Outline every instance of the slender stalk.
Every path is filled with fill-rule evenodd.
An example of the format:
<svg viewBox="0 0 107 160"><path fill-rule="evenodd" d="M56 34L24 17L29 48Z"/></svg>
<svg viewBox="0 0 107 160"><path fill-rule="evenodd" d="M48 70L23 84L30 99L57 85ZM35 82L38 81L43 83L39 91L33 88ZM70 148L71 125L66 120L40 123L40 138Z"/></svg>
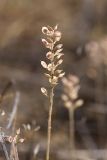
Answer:
<svg viewBox="0 0 107 160"><path fill-rule="evenodd" d="M51 135L52 121L52 117L53 103L54 91L54 87L52 87L50 92L49 103L50 101L49 111L48 124L48 129L47 138L48 136L47 145L47 149L46 156L46 160L49 160L50 154L50 147L51 139Z"/></svg>
<svg viewBox="0 0 107 160"><path fill-rule="evenodd" d="M75 140L74 133L74 109L73 108L69 108L69 138L70 142L69 140L70 146L70 155L72 160L73 158L73 151L75 148L75 142L74 138Z"/></svg>
<svg viewBox="0 0 107 160"><path fill-rule="evenodd" d="M17 148L16 144L13 142L12 142L11 146L12 144L11 149L11 156L10 154L11 158L11 159L18 160L19 160Z"/></svg>
<svg viewBox="0 0 107 160"><path fill-rule="evenodd" d="M8 152L4 141L2 137L0 137L1 139L1 144L4 152L5 158L6 160L10 160Z"/></svg>
<svg viewBox="0 0 107 160"><path fill-rule="evenodd" d="M75 145L74 142L74 137L75 139L74 134L74 113L73 108L69 108L69 130L70 144L70 149L73 150Z"/></svg>
<svg viewBox="0 0 107 160"><path fill-rule="evenodd" d="M62 94L62 99L64 102L65 107L68 109L69 115L69 142L70 156L72 160L76 159L74 158L75 142L75 132L74 127L75 123L74 118L74 112L75 108L79 107L83 104L83 100L79 99L78 98L78 92L80 87L79 85L79 81L78 77L77 77L73 75L69 75L66 79L66 77L63 77L62 81L64 88L64 94Z"/></svg>

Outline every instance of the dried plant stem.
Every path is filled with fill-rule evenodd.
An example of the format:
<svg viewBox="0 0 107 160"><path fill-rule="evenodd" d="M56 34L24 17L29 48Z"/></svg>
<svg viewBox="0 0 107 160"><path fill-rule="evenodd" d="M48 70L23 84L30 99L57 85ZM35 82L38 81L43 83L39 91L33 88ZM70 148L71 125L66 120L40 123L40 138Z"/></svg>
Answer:
<svg viewBox="0 0 107 160"><path fill-rule="evenodd" d="M47 143L47 149L46 156L46 160L49 160L50 150L51 136L52 120L52 116L53 104L54 91L54 87L52 87L50 91L50 95L49 100L50 104L49 107L49 111L48 124L48 131L47 135L48 133L47 138L48 138Z"/></svg>
<svg viewBox="0 0 107 160"><path fill-rule="evenodd" d="M74 130L74 112L73 108L69 108L69 136L70 150L70 155L72 159L73 157L73 151L75 148L75 143Z"/></svg>
<svg viewBox="0 0 107 160"><path fill-rule="evenodd" d="M17 148L16 144L13 142L12 142L11 146L12 144L11 149L11 156L10 154L11 158L11 159L18 160L19 160Z"/></svg>
<svg viewBox="0 0 107 160"><path fill-rule="evenodd" d="M5 158L6 160L10 160L8 152L3 138L0 134L0 139L2 147L4 152Z"/></svg>
<svg viewBox="0 0 107 160"><path fill-rule="evenodd" d="M10 160L7 150L7 149L4 143L1 143L2 145L3 150L5 155L5 159L8 160Z"/></svg>
<svg viewBox="0 0 107 160"><path fill-rule="evenodd" d="M70 149L74 149L75 144L74 141L74 137L75 139L74 134L74 113L73 108L69 108L69 130L70 144Z"/></svg>

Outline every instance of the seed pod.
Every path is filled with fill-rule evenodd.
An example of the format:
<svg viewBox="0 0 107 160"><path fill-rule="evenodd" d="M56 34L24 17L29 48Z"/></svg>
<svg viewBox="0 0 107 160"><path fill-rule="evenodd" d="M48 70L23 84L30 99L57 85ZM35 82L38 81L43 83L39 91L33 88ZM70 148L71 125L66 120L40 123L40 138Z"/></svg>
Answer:
<svg viewBox="0 0 107 160"><path fill-rule="evenodd" d="M55 40L56 41L60 41L61 37L61 32L57 31L54 32Z"/></svg>
<svg viewBox="0 0 107 160"><path fill-rule="evenodd" d="M70 80L75 84L79 83L79 78L73 75L69 75L68 78Z"/></svg>
<svg viewBox="0 0 107 160"><path fill-rule="evenodd" d="M62 48L63 46L63 44L58 44L55 48L56 50L57 48L57 50Z"/></svg>
<svg viewBox="0 0 107 160"><path fill-rule="evenodd" d="M64 55L63 53L59 53L56 58L59 59Z"/></svg>
<svg viewBox="0 0 107 160"><path fill-rule="evenodd" d="M48 66L46 63L47 62L41 61L41 63L42 67L46 69Z"/></svg>
<svg viewBox="0 0 107 160"><path fill-rule="evenodd" d="M47 78L51 78L51 76L49 74L45 73L45 75Z"/></svg>
<svg viewBox="0 0 107 160"><path fill-rule="evenodd" d="M43 44L47 47L49 45L48 41L47 41L44 39L42 39Z"/></svg>
<svg viewBox="0 0 107 160"><path fill-rule="evenodd" d="M82 106L84 102L82 99L80 99L75 102L75 106L78 107Z"/></svg>
<svg viewBox="0 0 107 160"><path fill-rule="evenodd" d="M53 36L54 32L54 30L49 26L45 27L42 27L42 31L44 35L45 34L48 36Z"/></svg>
<svg viewBox="0 0 107 160"><path fill-rule="evenodd" d="M61 97L63 101L68 101L68 96L64 94L63 93Z"/></svg>
<svg viewBox="0 0 107 160"><path fill-rule="evenodd" d="M18 140L20 141L18 142L23 143L24 141L24 139L22 138Z"/></svg>
<svg viewBox="0 0 107 160"><path fill-rule="evenodd" d="M54 28L54 31L58 29L58 25L57 24Z"/></svg>
<svg viewBox="0 0 107 160"><path fill-rule="evenodd" d="M1 116L5 116L5 112L4 109L1 113Z"/></svg>
<svg viewBox="0 0 107 160"><path fill-rule="evenodd" d="M50 60L52 60L54 56L54 55L52 52L48 52L46 55L46 57Z"/></svg>
<svg viewBox="0 0 107 160"><path fill-rule="evenodd" d="M61 52L63 51L63 48L59 49L55 51L55 56L56 56Z"/></svg>
<svg viewBox="0 0 107 160"><path fill-rule="evenodd" d="M61 70L56 70L55 73L56 76L60 76L58 75L63 71Z"/></svg>
<svg viewBox="0 0 107 160"><path fill-rule="evenodd" d="M16 132L17 135L21 134L20 133L20 127Z"/></svg>
<svg viewBox="0 0 107 160"><path fill-rule="evenodd" d="M48 93L46 89L42 87L41 90L41 92L44 94L42 95L48 96Z"/></svg>
<svg viewBox="0 0 107 160"><path fill-rule="evenodd" d="M55 76L54 75L52 79L49 79L49 82L53 85L57 85L58 79L59 78Z"/></svg>
<svg viewBox="0 0 107 160"><path fill-rule="evenodd" d="M71 108L72 104L71 101L66 101L65 103L65 107L69 108L67 109Z"/></svg>
<svg viewBox="0 0 107 160"><path fill-rule="evenodd" d="M59 73L59 78L62 78L65 74L65 72L64 72L60 74Z"/></svg>
<svg viewBox="0 0 107 160"><path fill-rule="evenodd" d="M43 34L47 34L49 31L47 27L42 27L42 32Z"/></svg>
<svg viewBox="0 0 107 160"><path fill-rule="evenodd" d="M57 66L60 66L58 65L62 64L63 60L61 59L57 62Z"/></svg>

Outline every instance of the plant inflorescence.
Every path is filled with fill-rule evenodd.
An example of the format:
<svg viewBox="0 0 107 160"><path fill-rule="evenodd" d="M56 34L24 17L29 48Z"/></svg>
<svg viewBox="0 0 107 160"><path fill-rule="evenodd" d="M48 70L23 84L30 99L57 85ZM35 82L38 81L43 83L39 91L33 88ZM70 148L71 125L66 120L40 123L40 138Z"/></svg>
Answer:
<svg viewBox="0 0 107 160"><path fill-rule="evenodd" d="M41 63L42 67L46 69L47 73L46 71L45 75L48 79L49 83L49 90L43 87L42 86L41 91L47 98L48 96L49 102L49 110L48 127L48 138L47 145L46 160L49 160L50 152L51 133L51 129L52 113L53 105L54 93L54 89L55 87L58 83L59 78L61 78L63 77L65 73L64 74L63 70L59 69L59 66L62 64L63 60L62 58L64 54L62 53L63 49L63 45L57 42L59 42L61 38L61 33L62 32L58 31L58 27L57 25L53 28L49 26L45 27L42 27L42 33L47 37L44 39L42 39L42 41L44 45L48 50L47 54L46 52L46 57L49 61L47 64L45 61L41 61Z"/></svg>
<svg viewBox="0 0 107 160"><path fill-rule="evenodd" d="M74 133L74 110L78 107L79 107L83 104L83 100L82 99L78 99L78 94L80 87L79 83L79 79L78 77L73 75L69 75L67 78L65 77L62 78L63 87L64 93L62 95L62 99L64 103L64 106L68 109L69 115L69 134L70 140L69 138L70 146L70 152L71 156L74 156L72 154L72 149L73 151L75 147L75 143L74 138L75 140ZM72 157L70 157L72 158L74 157Z"/></svg>

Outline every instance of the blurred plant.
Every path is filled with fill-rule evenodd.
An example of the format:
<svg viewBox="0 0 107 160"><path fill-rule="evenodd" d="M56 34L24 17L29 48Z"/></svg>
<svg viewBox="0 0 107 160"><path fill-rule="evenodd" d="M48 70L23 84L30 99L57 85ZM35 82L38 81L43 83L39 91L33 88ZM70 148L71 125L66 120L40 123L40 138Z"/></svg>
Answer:
<svg viewBox="0 0 107 160"><path fill-rule="evenodd" d="M40 126L36 124L36 121L33 121L30 125L29 123L27 124L22 124L24 131L23 129L24 133L22 134L26 134L27 139L29 139L29 137L31 141L31 137L34 137L35 133L36 132L40 130Z"/></svg>
<svg viewBox="0 0 107 160"><path fill-rule="evenodd" d="M12 127L12 131L10 136L9 137L7 133L6 132L8 131L4 131L4 127L3 129L0 125L0 143L2 147L4 154L6 160L19 160L17 148L17 144L20 142L21 143L25 140L22 138L20 138L20 129L16 130L16 131L15 131L15 128L15 122L17 109L20 99L20 95L19 91L17 91L14 83L10 81L9 81L5 87L2 91L0 95L0 106L1 108L2 106L2 102L8 98L13 97L13 93L9 94L7 92L13 84L15 91L15 96L13 105L12 110L12 111L9 118L8 123L5 129L11 129L9 128ZM0 114L3 119L3 116L7 117L7 115L3 109L2 111L0 107L0 113ZM7 144L7 143L9 143L9 148ZM15 132L17 133L14 133L14 132L14 130ZM11 151L8 151L9 150Z"/></svg>
<svg viewBox="0 0 107 160"><path fill-rule="evenodd" d="M82 99L78 99L78 92L80 88L79 81L78 77L75 76L70 74L67 78L65 77L62 78L62 81L64 90L64 94L62 94L62 99L64 102L64 106L68 109L69 115L69 132L70 144L70 148L72 151L75 147L74 138L75 140L74 133L74 112L75 108L79 107L83 104L83 100Z"/></svg>
<svg viewBox="0 0 107 160"><path fill-rule="evenodd" d="M20 138L20 129L16 130L16 132L15 136L10 136L6 135L4 131L3 132L2 128L0 128L0 142L2 146L6 160L8 160L13 159L11 160L15 159L13 160L19 160L17 148L17 144L19 143L23 143L24 141L24 139L22 138ZM6 142L10 143L11 147L10 152L10 154L9 154L6 146Z"/></svg>
<svg viewBox="0 0 107 160"><path fill-rule="evenodd" d="M58 83L59 78L61 78L63 77L65 73L61 70L57 69L62 63L63 61L62 57L64 54L62 52L63 48L61 47L64 45L60 44L57 44L57 42L59 42L61 38L61 32L57 30L58 28L57 24L54 28L50 27L51 26L43 27L42 28L42 32L45 36L46 34L46 39L42 39L42 41L46 48L49 49L49 50L46 55L46 57L49 61L48 65L46 62L42 61L41 62L42 67L46 69L49 72L44 75L48 78L49 84L49 90L43 87L42 86L41 91L47 98L48 96L49 102L49 110L48 127L48 138L47 145L46 160L49 160L50 152L51 133L51 129L52 113L53 105L54 93L54 89Z"/></svg>
<svg viewBox="0 0 107 160"><path fill-rule="evenodd" d="M23 132L24 138L25 136L26 143L29 143L28 147L28 151L30 152L28 159L29 159L33 160L37 158L40 148L40 146L38 142L35 146L35 136L36 132L40 130L40 126L36 124L38 123L34 120L33 119L30 123L24 124L26 123L22 124Z"/></svg>

